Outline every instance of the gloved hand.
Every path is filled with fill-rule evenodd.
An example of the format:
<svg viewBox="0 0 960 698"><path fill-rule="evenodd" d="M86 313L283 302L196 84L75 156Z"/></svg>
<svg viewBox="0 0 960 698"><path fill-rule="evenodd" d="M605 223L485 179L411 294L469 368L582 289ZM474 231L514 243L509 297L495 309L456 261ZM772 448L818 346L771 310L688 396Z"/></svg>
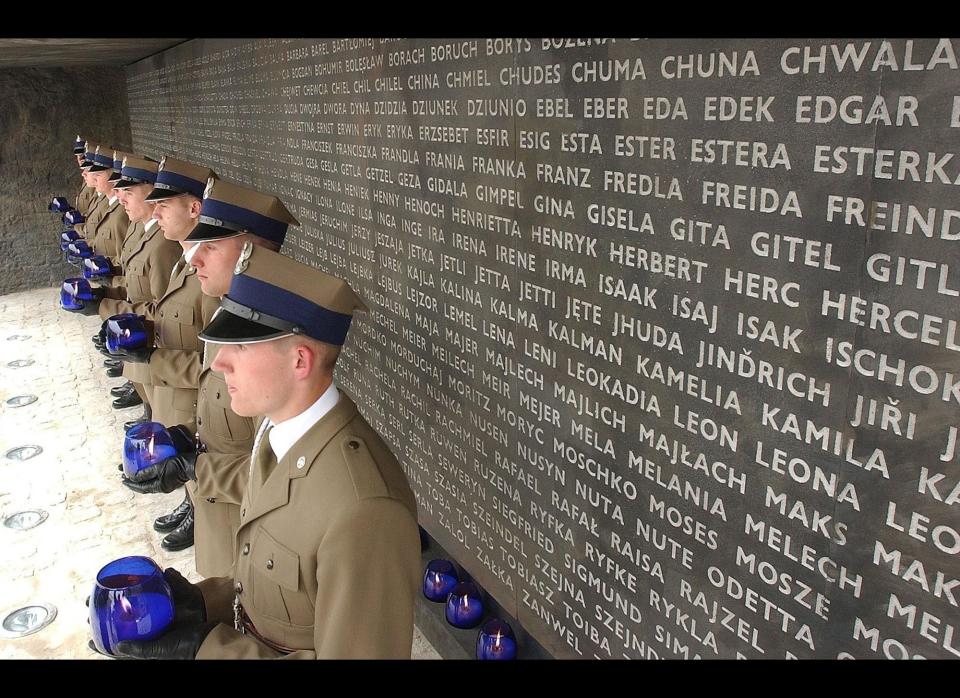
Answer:
<svg viewBox="0 0 960 698"><path fill-rule="evenodd" d="M109 355L112 357L119 358L125 362L136 363L149 363L150 359L155 347L151 346L146 346L138 348L119 348L117 352Z"/></svg>
<svg viewBox="0 0 960 698"><path fill-rule="evenodd" d="M195 466L198 454L194 452L180 453L141 470L131 478L123 477L122 481L125 486L138 493L170 493L188 481L196 479Z"/></svg>
<svg viewBox="0 0 960 698"><path fill-rule="evenodd" d="M212 622L203 624L174 626L168 631L155 640L149 641L122 641L117 643L115 648L118 658L147 659L171 659L190 660L195 659L200 647L208 634L218 625Z"/></svg>
<svg viewBox="0 0 960 698"><path fill-rule="evenodd" d="M92 340L94 344L98 349L101 347L105 347L107 331L107 324L110 320L104 320L99 331Z"/></svg>
<svg viewBox="0 0 960 698"><path fill-rule="evenodd" d="M202 593L197 586L189 582L176 569L168 568L162 573L172 590L175 613L175 619L169 631L152 641L126 641L117 643L115 649L119 658L160 659L195 659L200 646L208 634L217 624L206 620L206 611Z"/></svg>
<svg viewBox="0 0 960 698"><path fill-rule="evenodd" d="M193 453L197 451L195 437L193 432L183 425L176 425L167 429L168 432L172 438L174 446L179 453Z"/></svg>

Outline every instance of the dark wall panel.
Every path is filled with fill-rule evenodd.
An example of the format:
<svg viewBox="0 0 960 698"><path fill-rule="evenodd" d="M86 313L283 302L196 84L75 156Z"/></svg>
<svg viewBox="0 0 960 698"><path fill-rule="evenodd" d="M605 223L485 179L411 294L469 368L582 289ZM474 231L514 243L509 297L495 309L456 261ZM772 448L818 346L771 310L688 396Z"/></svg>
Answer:
<svg viewBox="0 0 960 698"><path fill-rule="evenodd" d="M64 226L46 210L52 196L65 196L72 202L82 183L72 149L77 133L96 141L122 148L130 145L130 130L123 68L25 68L0 70L0 93L4 96L0 109L0 234L5 254L4 273L0 278L0 294L59 283L72 270L64 262L55 241L56 235Z"/></svg>
<svg viewBox="0 0 960 698"><path fill-rule="evenodd" d="M557 657L954 657L960 655L956 633L960 495L955 444L960 398L957 333L958 260L956 42L945 40L483 40L280 40L191 42L127 69L134 145L152 155L172 154L210 165L222 176L278 193L304 224L287 239L286 253L349 280L373 310L355 322L337 377L401 459L417 494L423 526Z"/></svg>

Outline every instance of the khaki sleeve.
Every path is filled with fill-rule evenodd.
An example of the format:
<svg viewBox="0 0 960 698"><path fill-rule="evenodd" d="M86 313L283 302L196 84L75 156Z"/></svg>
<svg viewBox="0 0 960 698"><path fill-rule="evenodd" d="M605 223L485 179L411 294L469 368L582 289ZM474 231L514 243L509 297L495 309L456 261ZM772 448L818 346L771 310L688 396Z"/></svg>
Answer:
<svg viewBox="0 0 960 698"><path fill-rule="evenodd" d="M230 577L211 577L200 581L197 585L203 595L205 608L208 621L233 624L233 613L232 604L234 597L234 580Z"/></svg>
<svg viewBox="0 0 960 698"><path fill-rule="evenodd" d="M202 351L187 351L169 348L156 348L150 357L149 366L151 377L150 384L176 388L192 389L196 390L199 384L199 378L202 371ZM139 304L126 304L134 307Z"/></svg>
<svg viewBox="0 0 960 698"><path fill-rule="evenodd" d="M125 313L134 313L145 316L149 320L154 320L156 316L157 300L132 303L122 299L104 298L101 302L99 308L99 314L102 319L106 319L114 315Z"/></svg>
<svg viewBox="0 0 960 698"><path fill-rule="evenodd" d="M161 240L150 240L148 258L149 269L148 274L151 294L154 299L159 299L164 295L170 283L172 270L178 260L182 255L182 249L177 243L164 239L162 232L158 234Z"/></svg>
<svg viewBox="0 0 960 698"><path fill-rule="evenodd" d="M318 589L315 607L314 646L318 659L410 659L414 622L414 607L420 575L420 544L417 524L406 507L397 500L383 497L361 499L350 506L327 531L317 552L317 575Z"/></svg>
<svg viewBox="0 0 960 698"><path fill-rule="evenodd" d="M197 477L198 495L203 498L212 497L222 503L240 504L247 484L251 457L250 453L242 454L226 454L209 452L198 455L195 468Z"/></svg>

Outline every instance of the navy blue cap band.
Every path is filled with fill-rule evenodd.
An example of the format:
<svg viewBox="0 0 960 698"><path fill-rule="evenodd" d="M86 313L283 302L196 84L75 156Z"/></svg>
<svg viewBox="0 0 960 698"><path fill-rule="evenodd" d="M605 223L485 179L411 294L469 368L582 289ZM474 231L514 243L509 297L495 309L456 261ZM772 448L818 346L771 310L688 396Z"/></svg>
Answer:
<svg viewBox="0 0 960 698"><path fill-rule="evenodd" d="M161 170L158 174L155 183L156 188L176 191L180 193L187 193L193 195L201 199L206 186L206 182L201 182L179 174L166 170Z"/></svg>
<svg viewBox="0 0 960 698"><path fill-rule="evenodd" d="M321 341L339 346L344 343L353 315L339 313L322 307L311 302L296 294L245 274L234 275L228 296L235 302L295 324L303 329L300 333Z"/></svg>
<svg viewBox="0 0 960 698"><path fill-rule="evenodd" d="M96 164L107 167L113 169L113 160L112 156L105 155L101 154L94 154L93 159Z"/></svg>
<svg viewBox="0 0 960 698"><path fill-rule="evenodd" d="M139 168L130 167L126 167L121 170L121 177L136 181L138 183L145 183L154 184L156 181L157 174L148 170L144 170Z"/></svg>
<svg viewBox="0 0 960 698"><path fill-rule="evenodd" d="M201 210L201 215L228 223L227 228L232 229L240 228L263 238L280 243L284 242L288 226L286 222L278 221L249 210L234 205L208 198L204 200ZM218 226L220 223L211 223Z"/></svg>

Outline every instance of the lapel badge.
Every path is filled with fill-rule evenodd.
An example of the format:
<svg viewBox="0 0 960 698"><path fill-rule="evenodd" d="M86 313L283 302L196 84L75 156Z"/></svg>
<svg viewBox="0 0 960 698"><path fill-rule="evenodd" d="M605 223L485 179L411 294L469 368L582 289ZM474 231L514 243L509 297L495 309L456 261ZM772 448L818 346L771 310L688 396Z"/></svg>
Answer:
<svg viewBox="0 0 960 698"><path fill-rule="evenodd" d="M246 271L249 265L249 259L252 254L253 244L248 239L244 244L234 271L235 274L240 274Z"/></svg>
<svg viewBox="0 0 960 698"><path fill-rule="evenodd" d="M202 198L205 199L209 198L209 196L213 188L216 179L212 176L208 178L203 194Z"/></svg>
<svg viewBox="0 0 960 698"><path fill-rule="evenodd" d="M296 466L299 470L304 468L306 462L305 457L301 456L297 459Z"/></svg>

